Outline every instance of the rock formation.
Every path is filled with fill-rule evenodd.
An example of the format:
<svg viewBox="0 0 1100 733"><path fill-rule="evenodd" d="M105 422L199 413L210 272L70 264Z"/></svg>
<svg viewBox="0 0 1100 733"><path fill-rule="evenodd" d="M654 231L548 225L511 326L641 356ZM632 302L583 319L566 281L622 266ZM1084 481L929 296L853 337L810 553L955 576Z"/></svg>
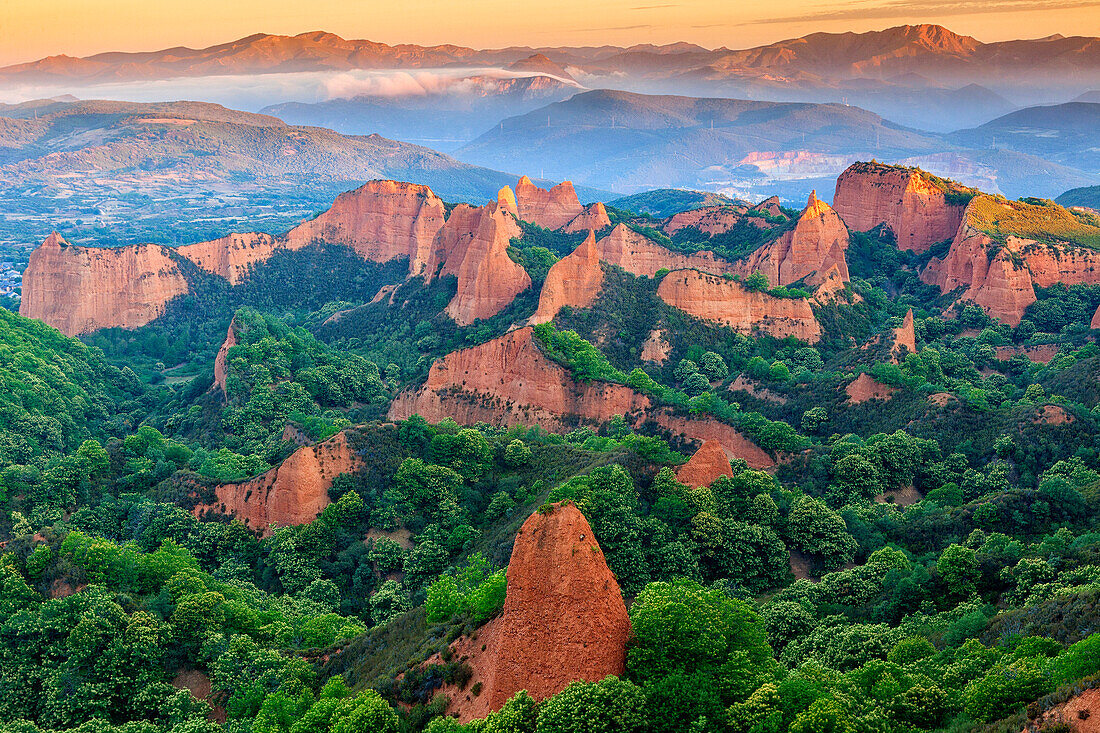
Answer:
<svg viewBox="0 0 1100 733"><path fill-rule="evenodd" d="M661 281L657 293L665 302L698 318L723 324L743 333L761 332L780 338L791 336L813 343L820 339L821 330L808 300L775 297L763 292L748 291L741 283L694 270L680 270L668 274Z"/></svg>
<svg viewBox="0 0 1100 733"><path fill-rule="evenodd" d="M20 314L43 321L72 337L106 327L138 328L162 315L169 300L188 292L187 282L168 248L153 244L132 245L115 248L94 248L69 245L59 234L53 233L31 255L24 275Z"/></svg>
<svg viewBox="0 0 1100 733"><path fill-rule="evenodd" d="M751 207L749 211L755 211L760 212L772 217L777 217L787 219L787 215L782 211L779 198L776 196L772 196Z"/></svg>
<svg viewBox="0 0 1100 733"><path fill-rule="evenodd" d="M517 425L538 425L548 430L559 431L577 421L603 423L618 415L625 415L649 407L649 400L626 386L600 382L579 383L562 367L545 356L536 344L531 327L524 327L477 346L453 352L434 363L424 386L401 393L392 403L389 412L390 419L405 419L417 413L434 423L448 416L461 424L471 425L480 422L503 426Z"/></svg>
<svg viewBox="0 0 1100 733"><path fill-rule="evenodd" d="M1099 305L1096 311L1095 311L1090 323L1090 329L1100 329L1100 307Z"/></svg>
<svg viewBox="0 0 1100 733"><path fill-rule="evenodd" d="M911 308L907 311L901 326L893 330L893 347L891 351L891 358L896 363L903 359L906 354L916 354L915 333L913 312Z"/></svg>
<svg viewBox="0 0 1100 733"><path fill-rule="evenodd" d="M663 231L670 236L682 229L692 227L705 234L712 235L722 234L729 231L742 220L747 207L726 205L724 206L711 206L686 211L675 214L666 221L662 227Z"/></svg>
<svg viewBox="0 0 1100 733"><path fill-rule="evenodd" d="M992 316L1014 327L1020 322L1027 307L1036 300L1034 286L1047 287L1060 282L1069 285L1080 283L1100 284L1100 252L1072 245L1041 242L1009 235L1001 243L980 229L969 208L947 254L941 259L932 259L921 274L922 281L938 286L943 294L964 287L961 299L977 303ZM971 202L989 209L990 203L983 196Z"/></svg>
<svg viewBox="0 0 1100 733"><path fill-rule="evenodd" d="M530 322L534 324L549 322L554 318L562 307L584 308L592 304L597 297L603 282L603 273L595 241L594 233L590 231L588 237L574 252L558 261L550 268L540 294L538 307Z"/></svg>
<svg viewBox="0 0 1100 733"><path fill-rule="evenodd" d="M837 181L833 207L850 230L867 232L883 223L893 231L899 249L923 252L933 244L953 238L958 230L965 212L965 204L948 202L944 189L934 184L926 174L919 170L876 163L856 163L843 172Z"/></svg>
<svg viewBox="0 0 1100 733"><path fill-rule="evenodd" d="M775 467L775 462L766 452L743 435L734 427L711 418L698 418L675 415L666 409L644 416L668 431L674 437L679 437L695 443L703 443L713 441L721 445L729 459L743 459L751 468L760 470Z"/></svg>
<svg viewBox="0 0 1100 733"><path fill-rule="evenodd" d="M878 382L868 374L862 373L845 388L849 403L858 404L872 399L885 400L891 399L897 388Z"/></svg>
<svg viewBox="0 0 1100 733"><path fill-rule="evenodd" d="M335 477L342 473L353 471L361 465L361 459L350 446L345 432L341 432L318 445L301 447L276 467L259 476L240 483L224 484L216 487L216 500L213 504L195 506L194 513L198 518L211 510L238 518L250 529L270 535L270 525L280 526L295 525L311 522L330 502L328 491Z"/></svg>
<svg viewBox="0 0 1100 733"><path fill-rule="evenodd" d="M632 631L621 592L588 522L574 505L556 505L550 512L532 514L519 530L508 567L506 599L500 620L494 674L485 692L494 711L523 688L537 700L548 699L574 680L597 681L609 675L621 675L625 668L626 644Z"/></svg>
<svg viewBox="0 0 1100 733"><path fill-rule="evenodd" d="M497 203L499 207L519 219L517 200L513 191L510 187L505 186L499 190L497 198Z"/></svg>
<svg viewBox="0 0 1100 733"><path fill-rule="evenodd" d="M531 280L525 270L508 256L507 251L511 238L520 236L521 231L513 217L493 202L483 207L473 207L463 204L456 207L436 236L425 270L430 278L454 275L458 281L457 292L446 308L446 312L460 325L468 325L477 320L491 317L510 304L519 293L531 286Z"/></svg>
<svg viewBox="0 0 1100 733"><path fill-rule="evenodd" d="M518 209L519 218L547 229L561 229L581 214L584 208L580 203L571 182L565 181L555 186L548 191L535 185L526 175L519 179L515 189L515 197Z"/></svg>
<svg viewBox="0 0 1100 733"><path fill-rule="evenodd" d="M731 271L734 265L718 257L708 250L688 255L684 255L672 251L623 224L619 224L612 229L610 233L597 242L600 259L623 269L635 275L652 277L660 270L697 269L716 274L720 274Z"/></svg>
<svg viewBox="0 0 1100 733"><path fill-rule="evenodd" d="M665 340L663 332L657 329L653 329L649 334L642 347L641 356L641 360L659 365L663 365L671 352L671 344Z"/></svg>
<svg viewBox="0 0 1100 733"><path fill-rule="evenodd" d="M316 241L346 245L366 259L381 262L409 257L411 275L423 274L436 236L444 224L445 215L444 204L427 186L391 181L371 181L356 190L340 194L330 208L319 216L292 229L287 236L287 248L296 249Z"/></svg>
<svg viewBox="0 0 1100 733"><path fill-rule="evenodd" d="M268 260L280 245L275 238L270 235L261 233L236 233L217 239L179 247L175 250L204 270L227 280L233 285L237 284L246 276L253 265Z"/></svg>
<svg viewBox="0 0 1100 733"><path fill-rule="evenodd" d="M676 474L677 481L687 485L692 488L703 486L710 486L719 476L732 476L733 474L729 458L722 446L717 440L705 440L702 445L692 456L687 463L680 467Z"/></svg>
<svg viewBox="0 0 1100 733"><path fill-rule="evenodd" d="M738 266L737 272L747 276L755 272L763 273L771 286L789 285L804 278L811 285L816 285L823 281L826 273L835 266L844 282L850 280L844 253L849 245L848 230L835 212L812 192L806 207L792 230L786 231L775 240L757 250Z"/></svg>
<svg viewBox="0 0 1100 733"><path fill-rule="evenodd" d="M238 344L236 331L237 327L235 316L231 321L227 330L227 335L216 356L214 364L214 381L212 389L218 391L225 397L226 392L226 379L228 371L228 351Z"/></svg>
<svg viewBox="0 0 1100 733"><path fill-rule="evenodd" d="M598 231L612 225L603 202L598 202L585 207L581 213L564 227L563 231L569 233L589 231Z"/></svg>

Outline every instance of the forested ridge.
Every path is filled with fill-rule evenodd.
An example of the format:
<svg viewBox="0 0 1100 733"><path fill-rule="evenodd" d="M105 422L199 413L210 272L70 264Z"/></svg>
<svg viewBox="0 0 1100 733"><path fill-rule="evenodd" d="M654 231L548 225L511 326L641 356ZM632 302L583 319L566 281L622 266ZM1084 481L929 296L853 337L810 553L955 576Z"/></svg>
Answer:
<svg viewBox="0 0 1100 733"><path fill-rule="evenodd" d="M537 427L385 419L392 398L422 383L438 357L487 342L532 316L539 296L531 289L493 318L460 327L443 312L455 292L454 278L405 282L394 301L369 302L404 266L363 264L322 247L281 254L235 287L181 298L149 326L69 338L40 323L0 309L0 732L239 733L718 731L749 733L1013 732L1100 681L1100 355L1090 320L1100 302L1100 287L1085 285L1042 287L1020 323L1011 328L921 282L916 274L944 245L920 255L898 251L888 232L854 233L847 255L852 279L834 302L812 306L823 330L819 343L737 332L670 307L656 293L665 272L640 278L604 262L599 297L532 329L537 350L579 384L622 384L671 415L734 427L778 464L765 472L737 459L707 487L682 484L676 473L696 448L657 425L616 416L600 425L578 420L556 434ZM516 533L525 518L562 502L574 503L588 521L628 604L633 633L623 675L573 684L545 701L518 692L502 709L464 725L446 714L448 694L473 694L471 663L449 650L499 615L507 597L505 573ZM254 531L218 508L218 488L263 476L298 450L341 434L356 467L331 478L323 510L309 523ZM538 285L580 238L525 225L509 251ZM695 229L666 242L680 252L699 251L708 239ZM911 309L915 352L895 350L894 335ZM231 327L236 341L225 350L224 389L214 384L214 358ZM641 358L654 330L669 341L664 361ZM733 254L760 245L735 233L714 244ZM859 380L886 396L862 401L849 390Z"/></svg>

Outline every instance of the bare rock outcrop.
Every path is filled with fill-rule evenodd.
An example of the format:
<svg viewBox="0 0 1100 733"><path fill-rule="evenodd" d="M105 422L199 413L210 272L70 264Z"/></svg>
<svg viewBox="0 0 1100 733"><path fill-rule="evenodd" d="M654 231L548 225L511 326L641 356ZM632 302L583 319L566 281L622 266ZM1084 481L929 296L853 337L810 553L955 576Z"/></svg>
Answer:
<svg viewBox="0 0 1100 733"><path fill-rule="evenodd" d="M672 349L671 345L664 337L664 332L658 329L654 329L649 334L642 347L641 356L642 361L650 362L654 364L661 365L668 359Z"/></svg>
<svg viewBox="0 0 1100 733"><path fill-rule="evenodd" d="M842 173L837 181L833 207L850 230L865 232L884 224L892 230L896 238L898 248L922 252L934 244L954 237L964 217L965 204L949 202L946 191L920 170L875 163L855 163Z"/></svg>
<svg viewBox="0 0 1100 733"><path fill-rule="evenodd" d="M571 182L565 181L548 190L538 187L526 176L522 176L515 187L515 197L518 209L519 218L547 229L561 229L581 214L584 208L580 203Z"/></svg>
<svg viewBox="0 0 1100 733"><path fill-rule="evenodd" d="M587 238L574 252L555 263L550 269L541 290L538 307L529 323L536 324L548 322L554 318L562 307L584 308L592 304L599 294L603 281L603 273L595 240L594 233L590 231Z"/></svg>
<svg viewBox="0 0 1100 733"><path fill-rule="evenodd" d="M891 358L895 363L903 359L906 354L917 354L916 346L913 311L910 307L904 318L901 326L893 330L893 346L891 352Z"/></svg>
<svg viewBox="0 0 1100 733"><path fill-rule="evenodd" d="M1090 323L1090 328L1095 330L1096 329L1100 329L1100 307L1099 305L1096 311L1095 311Z"/></svg>
<svg viewBox="0 0 1100 733"><path fill-rule="evenodd" d="M845 388L849 403L858 404L874 399L887 401L899 390L894 387L880 383L868 374L862 373Z"/></svg>
<svg viewBox="0 0 1100 733"><path fill-rule="evenodd" d="M761 332L780 338L791 336L813 343L820 339L821 329L808 300L780 298L761 292L747 290L741 283L694 270L680 270L668 274L662 280L657 293L665 302L698 318L723 324L743 333Z"/></svg>
<svg viewBox="0 0 1100 733"><path fill-rule="evenodd" d="M387 180L370 181L357 189L339 195L329 209L317 217L294 228L287 234L286 247L295 250L316 241L349 246L365 259L380 262L409 257L411 275L423 274L436 236L444 225L445 213L443 201L427 186Z"/></svg>
<svg viewBox="0 0 1100 733"><path fill-rule="evenodd" d="M497 202L499 207L519 219L518 206L515 194L510 186L505 186L498 191Z"/></svg>
<svg viewBox="0 0 1100 733"><path fill-rule="evenodd" d="M702 445L692 456L687 463L680 467L676 474L677 481L693 488L703 486L708 486L721 476L733 476L730 461L720 442L712 439L704 441Z"/></svg>
<svg viewBox="0 0 1100 733"><path fill-rule="evenodd" d="M176 251L204 270L227 280L233 285L239 283L248 273L252 266L270 259L280 244L275 238L268 234L252 232L254 233L234 233L218 239L178 247Z"/></svg>
<svg viewBox="0 0 1100 733"><path fill-rule="evenodd" d="M525 689L537 700L548 699L574 680L598 681L609 675L621 675L625 670L626 646L632 629L619 586L585 517L573 504L562 504L545 513L533 513L519 530L508 567L506 600L500 622L494 675L486 691L491 709L497 710L520 689Z"/></svg>
<svg viewBox="0 0 1100 733"><path fill-rule="evenodd" d="M579 383L562 367L545 356L536 344L531 327L524 327L477 346L453 352L434 363L424 385L401 393L392 403L389 412L390 419L405 419L417 413L434 423L448 416L461 424L471 425L480 422L501 426L520 425L537 425L551 431L559 431L576 421L603 423L618 415L624 415L648 408L651 401L626 386L600 382Z"/></svg>
<svg viewBox="0 0 1100 733"><path fill-rule="evenodd" d="M773 467L777 464L764 450L747 438L732 426L711 418L686 417L664 410L645 416L674 436L699 444L711 441L718 443L724 450L729 459L741 459L746 461L750 468L761 470Z"/></svg>
<svg viewBox="0 0 1100 733"><path fill-rule="evenodd" d="M532 285L526 271L508 256L507 251L511 238L520 236L521 231L514 218L494 202L482 207L473 207L463 204L456 207L436 236L425 270L430 278L452 275L457 276L458 286L456 294L446 308L446 312L461 326L495 315L512 302L517 295Z"/></svg>
<svg viewBox="0 0 1100 733"><path fill-rule="evenodd" d="M237 324L234 316L231 321L227 330L227 335L215 357L214 368L214 381L212 389L220 392L224 397L226 394L226 379L228 372L228 351L238 344L237 335Z"/></svg>
<svg viewBox="0 0 1100 733"><path fill-rule="evenodd" d="M932 259L920 275L923 282L937 286L944 294L963 287L961 298L978 304L992 316L1010 325L1018 325L1027 307L1036 301L1035 286L1048 287L1059 282L1068 285L1082 283L1093 284L1100 283L1100 252L1072 245L1037 241L1009 235L999 241L981 229L976 222L993 206L1000 205L1007 209L1014 204L990 202L989 197L978 197L971 202L971 207L980 206L983 212L972 217L970 208L946 255L941 259Z"/></svg>
<svg viewBox="0 0 1100 733"><path fill-rule="evenodd" d="M673 252L622 223L612 229L610 233L597 242L597 247L602 260L619 267L635 275L652 277L660 270L696 269L717 274L733 271L734 265L718 257L710 251L703 251L688 255Z"/></svg>
<svg viewBox="0 0 1100 733"><path fill-rule="evenodd" d="M685 228L694 228L710 236L726 233L741 222L748 207L724 205L725 206L710 206L677 213L670 217L662 226L663 231L670 236Z"/></svg>
<svg viewBox="0 0 1100 733"><path fill-rule="evenodd" d="M567 233L590 231L599 231L611 225L610 219L607 213L605 205L600 201L586 206L580 214L565 226L563 231Z"/></svg>
<svg viewBox="0 0 1100 733"><path fill-rule="evenodd" d="M844 254L849 244L848 230L833 209L816 197L816 192L812 192L806 207L794 227L754 252L738 265L737 272L746 276L756 272L764 274L771 286L786 286L806 277L810 285L820 284L831 269L836 267L844 283L850 279Z"/></svg>
<svg viewBox="0 0 1100 733"><path fill-rule="evenodd" d="M168 248L152 244L132 245L114 248L83 247L70 245L57 233L52 233L31 255L24 275L20 315L46 322L71 337L108 327L137 328L154 320L163 313L170 300L189 291L187 282Z"/></svg>
<svg viewBox="0 0 1100 733"><path fill-rule="evenodd" d="M328 491L337 475L357 469L363 462L349 444L346 432L341 432L320 444L300 447L278 466L259 476L240 483L224 484L216 487L216 500L213 504L195 506L194 513L198 518L211 510L238 518L250 529L269 535L271 525L282 526L303 524L312 521L330 502Z"/></svg>
<svg viewBox="0 0 1100 733"><path fill-rule="evenodd" d="M774 217L787 219L787 215L782 210L778 196L772 196L751 207L749 211L755 211Z"/></svg>

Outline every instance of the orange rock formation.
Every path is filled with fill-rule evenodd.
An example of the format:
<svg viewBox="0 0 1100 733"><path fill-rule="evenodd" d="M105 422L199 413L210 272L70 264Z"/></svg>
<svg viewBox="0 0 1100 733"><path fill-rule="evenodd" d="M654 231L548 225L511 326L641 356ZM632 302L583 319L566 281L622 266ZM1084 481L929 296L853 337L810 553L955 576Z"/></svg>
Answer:
<svg viewBox="0 0 1100 733"><path fill-rule="evenodd" d="M228 351L238 343L236 331L237 325L234 317L231 321L227 330L226 338L217 353L214 364L214 383L212 389L220 391L223 396L226 394L226 380L228 369Z"/></svg>
<svg viewBox="0 0 1100 733"><path fill-rule="evenodd" d="M715 235L727 232L741 221L748 208L741 206L727 206L711 206L682 212L675 214L666 221L662 228L665 233L671 236L681 229L692 227L706 234Z"/></svg>
<svg viewBox="0 0 1100 733"><path fill-rule="evenodd" d="M713 441L721 445L729 459L743 459L753 469L766 469L775 466L775 462L765 451L741 434L736 428L713 419L705 418L690 418L672 414L667 411L660 411L647 417L676 436L698 443Z"/></svg>
<svg viewBox="0 0 1100 733"><path fill-rule="evenodd" d="M217 239L179 247L175 250L207 272L220 276L235 285L243 279L254 264L266 261L272 256L279 244L275 238L270 235L261 233L236 233Z"/></svg>
<svg viewBox="0 0 1100 733"><path fill-rule="evenodd" d="M702 445L682 467L677 471L676 476L678 481L691 487L710 486L719 476L732 476L733 474L729 459L720 442L716 440L705 440Z"/></svg>
<svg viewBox="0 0 1100 733"><path fill-rule="evenodd" d="M1047 287L1059 282L1069 285L1080 283L1100 284L1100 253L1089 249L1063 244L1041 243L1008 235L1004 243L999 243L964 219L944 259L932 259L921 274L922 281L938 286L944 293L960 288L966 288L960 297L978 304L994 317L1012 326L1019 324L1027 307L1036 300L1034 286Z"/></svg>
<svg viewBox="0 0 1100 733"><path fill-rule="evenodd" d="M603 202L597 202L588 206L562 230L568 233L588 231L598 231L612 225Z"/></svg>
<svg viewBox="0 0 1100 733"><path fill-rule="evenodd" d="M526 175L519 179L515 189L515 197L518 209L519 218L547 229L561 229L581 214L584 208L580 203L571 182L565 181L555 186L548 191L535 185Z"/></svg>
<svg viewBox="0 0 1100 733"><path fill-rule="evenodd" d="M916 350L913 312L911 307L907 312L902 325L893 331L894 345L891 352L892 361L897 362L907 354L916 354Z"/></svg>
<svg viewBox="0 0 1100 733"><path fill-rule="evenodd" d="M603 282L603 273L595 241L594 233L590 231L588 237L574 252L560 260L551 267L541 290L538 307L530 322L534 324L549 322L555 317L560 309L566 305L576 308L588 307L597 297Z"/></svg>
<svg viewBox="0 0 1100 733"><path fill-rule="evenodd" d="M643 344L641 355L641 360L661 365L666 361L671 351L671 344L664 339L663 331L655 329L650 332L646 340Z"/></svg>
<svg viewBox="0 0 1100 733"><path fill-rule="evenodd" d="M659 285L657 293L665 302L698 318L717 322L744 333L759 331L780 338L791 336L813 343L819 340L821 331L808 300L780 298L761 292L748 291L738 282L693 270L681 270L667 274Z"/></svg>
<svg viewBox="0 0 1100 733"><path fill-rule="evenodd" d="M507 250L512 237L520 236L521 230L513 218L495 203L480 207L473 207L463 204L456 207L436 237L426 268L429 277L453 275L458 278L458 290L445 311L460 325L468 325L476 320L492 317L513 301L516 295L530 287L531 281L525 270L508 256Z"/></svg>
<svg viewBox="0 0 1100 733"><path fill-rule="evenodd" d="M389 412L390 419L405 419L417 413L434 423L448 416L461 424L471 425L480 421L496 425L537 425L552 431L559 431L577 420L599 423L646 408L651 404L647 398L622 385L599 382L576 383L566 370L545 356L536 344L530 327L524 327L483 344L454 352L435 362L424 385L401 393L392 403Z"/></svg>
<svg viewBox="0 0 1100 733"><path fill-rule="evenodd" d="M862 373L845 388L849 403L858 404L872 399L887 400L891 399L894 393L898 391L896 388L880 383L866 373Z"/></svg>
<svg viewBox="0 0 1100 733"><path fill-rule="evenodd" d="M358 189L338 195L331 208L313 220L304 223L287 233L287 247L297 249L316 241L339 244L350 247L366 259L381 262L404 257L409 257L411 275L423 274L437 234L444 225L444 203L427 186L385 180L368 182Z"/></svg>
<svg viewBox="0 0 1100 733"><path fill-rule="evenodd" d="M47 323L71 337L107 327L137 328L150 322L162 314L168 302L189 291L187 282L168 248L157 245L146 244L112 248L94 248L69 245L59 234L53 233L31 255L24 275L20 314Z"/></svg>
<svg viewBox="0 0 1100 733"><path fill-rule="evenodd" d="M219 485L216 489L217 500L212 504L195 506L194 512L197 518L212 510L241 519L251 529L270 535L270 525L279 526L296 525L311 522L330 502L328 491L335 477L342 473L353 471L361 465L361 459L350 446L345 432L341 432L321 444L300 447L278 466L259 476L240 483Z"/></svg>
<svg viewBox="0 0 1100 733"><path fill-rule="evenodd" d="M865 232L885 223L895 234L898 248L922 252L934 244L954 237L963 219L966 206L948 203L943 189L933 184L921 171L875 163L856 163L843 172L837 181L833 207L850 229Z"/></svg>
<svg viewBox="0 0 1100 733"><path fill-rule="evenodd" d="M619 224L606 236L597 242L600 258L635 275L654 276L658 270L697 269L716 274L720 274L731 271L735 265L717 257L710 251L697 252L689 256L673 252L623 224Z"/></svg>
<svg viewBox="0 0 1100 733"><path fill-rule="evenodd" d="M807 282L812 285L820 284L834 265L845 283L850 279L844 253L849 243L848 230L835 212L812 192L805 208L794 228L785 232L772 242L755 251L737 267L737 271L746 276L758 271L764 274L771 286L788 285L809 276Z"/></svg>
<svg viewBox="0 0 1100 733"><path fill-rule="evenodd" d="M499 625L495 671L485 692L491 709L498 709L519 690L525 689L537 700L548 699L574 680L597 681L609 675L621 675L625 668L626 644L631 633L630 623L618 584L586 519L574 505L558 505L549 513L533 513L519 530L508 567L506 601Z"/></svg>

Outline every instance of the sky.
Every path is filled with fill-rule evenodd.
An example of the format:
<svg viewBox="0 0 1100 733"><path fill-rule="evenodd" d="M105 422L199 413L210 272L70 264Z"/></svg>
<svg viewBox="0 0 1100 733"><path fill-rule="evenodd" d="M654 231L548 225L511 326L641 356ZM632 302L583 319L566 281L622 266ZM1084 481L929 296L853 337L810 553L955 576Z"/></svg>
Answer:
<svg viewBox="0 0 1100 733"><path fill-rule="evenodd" d="M1100 36L1100 0L767 0L449 0L73 0L0 0L0 64L18 63L58 54L84 56L105 51L146 51L181 45L202 48L260 32L286 35L321 29L349 38L363 38L387 43L454 44L485 48L513 45L624 45L686 41L709 47L745 48L819 31L868 31L909 23L936 23L983 41L1041 37L1054 34Z"/></svg>

